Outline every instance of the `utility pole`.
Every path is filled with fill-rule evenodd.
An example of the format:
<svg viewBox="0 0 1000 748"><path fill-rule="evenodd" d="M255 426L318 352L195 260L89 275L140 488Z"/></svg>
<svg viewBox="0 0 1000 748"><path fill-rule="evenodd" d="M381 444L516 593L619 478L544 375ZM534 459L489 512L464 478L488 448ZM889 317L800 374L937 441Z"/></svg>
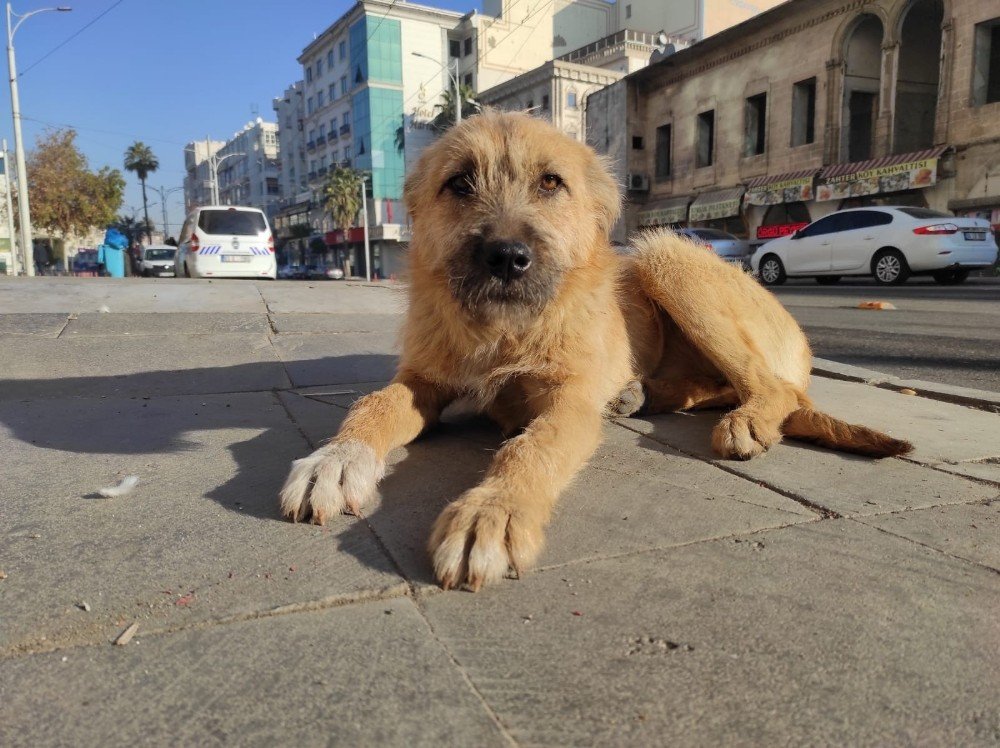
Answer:
<svg viewBox="0 0 1000 748"><path fill-rule="evenodd" d="M363 224L366 271L366 280L371 283L371 261L369 239L369 230L366 193L367 189L367 181L368 175L362 174L361 186Z"/></svg>
<svg viewBox="0 0 1000 748"><path fill-rule="evenodd" d="M11 192L11 182L9 154L7 148L7 142L5 138L2 141L2 156L4 172L6 209L9 235L9 243L12 260L12 271L15 276L18 275L18 252L15 240L15 228ZM28 262L33 262L33 258L25 258L22 258L22 267L26 268Z"/></svg>

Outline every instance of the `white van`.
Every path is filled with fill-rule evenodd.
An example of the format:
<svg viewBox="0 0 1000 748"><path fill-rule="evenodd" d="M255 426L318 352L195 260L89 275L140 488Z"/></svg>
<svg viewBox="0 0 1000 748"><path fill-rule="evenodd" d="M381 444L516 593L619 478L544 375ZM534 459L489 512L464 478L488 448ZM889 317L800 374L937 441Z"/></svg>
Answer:
<svg viewBox="0 0 1000 748"><path fill-rule="evenodd" d="M205 206L194 209L187 217L181 230L176 263L178 277L209 278L276 278L277 270L273 236L264 213L258 208L234 206Z"/></svg>

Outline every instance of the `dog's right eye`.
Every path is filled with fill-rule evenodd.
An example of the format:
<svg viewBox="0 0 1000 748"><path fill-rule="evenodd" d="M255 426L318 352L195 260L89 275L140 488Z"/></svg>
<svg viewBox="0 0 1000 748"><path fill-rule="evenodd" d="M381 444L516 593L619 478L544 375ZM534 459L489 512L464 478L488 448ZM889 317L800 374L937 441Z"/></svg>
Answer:
<svg viewBox="0 0 1000 748"><path fill-rule="evenodd" d="M473 188L470 175L466 173L462 173L455 176L448 180L446 187L455 194L459 196L467 196L473 194Z"/></svg>
<svg viewBox="0 0 1000 748"><path fill-rule="evenodd" d="M446 182L445 187L454 194L460 197L465 197L471 195L474 191L470 175L466 173L462 173L453 177Z"/></svg>

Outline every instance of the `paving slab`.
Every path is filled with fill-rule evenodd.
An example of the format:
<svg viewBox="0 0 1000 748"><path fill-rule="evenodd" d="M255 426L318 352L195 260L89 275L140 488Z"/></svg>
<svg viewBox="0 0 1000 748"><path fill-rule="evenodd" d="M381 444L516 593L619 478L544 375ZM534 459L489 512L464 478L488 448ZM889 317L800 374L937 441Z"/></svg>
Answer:
<svg viewBox="0 0 1000 748"><path fill-rule="evenodd" d="M292 385L296 387L390 380L395 375L397 350L395 337L391 334L375 335L368 333L352 333L336 334L327 333L314 335L282 334L273 337L274 351L285 364Z"/></svg>
<svg viewBox="0 0 1000 748"><path fill-rule="evenodd" d="M388 282L371 284L353 282L325 281L308 282L291 281L284 283L274 283L258 284L261 296L265 299L269 312L276 314L287 313L307 313L398 314L404 310L406 304L405 289L402 285Z"/></svg>
<svg viewBox="0 0 1000 748"><path fill-rule="evenodd" d="M534 745L987 745L999 737L1000 650L987 644L999 637L1000 581L995 573L848 520L827 520L758 534L754 543L726 539L534 573L519 581L507 581L479 593L428 596L421 603L433 629L518 743Z"/></svg>
<svg viewBox="0 0 1000 748"><path fill-rule="evenodd" d="M4 362L0 380L0 400L64 397L135 396L208 392L254 391L289 387L290 382L266 335L231 333L227 334L187 336L169 335L154 339L140 336L103 336L50 339L11 336L4 340Z"/></svg>
<svg viewBox="0 0 1000 748"><path fill-rule="evenodd" d="M499 746L511 743L455 667L409 599L399 599L150 636L140 628L135 639L125 647L89 647L4 661L0 690L0 742L7 746L69 745L174 745L319 746L336 745L427 746L454 745Z"/></svg>
<svg viewBox="0 0 1000 748"><path fill-rule="evenodd" d="M71 317L63 333L64 337L120 336L137 336L160 337L172 335L196 335L238 333L268 334L270 330L267 316L262 313L162 313L107 314L103 313L82 313Z"/></svg>
<svg viewBox="0 0 1000 748"><path fill-rule="evenodd" d="M363 313L284 313L271 315L271 321L276 333L349 333L366 332L397 337L403 321L403 314Z"/></svg>
<svg viewBox="0 0 1000 748"><path fill-rule="evenodd" d="M748 461L722 460L713 452L710 442L711 432L721 415L717 411L679 414L667 414L620 421L626 426L657 441L709 462L727 471L764 484L780 492L800 498L826 510L847 516L861 516L924 507L983 501L995 497L998 488L970 481L965 478L899 459L875 460L816 447L787 439L764 454Z"/></svg>
<svg viewBox="0 0 1000 748"><path fill-rule="evenodd" d="M218 312L246 312L265 313L267 309L255 282L178 279L96 278L39 277L35 278L0 279L0 314L15 312L63 312L67 313L98 312L103 308L112 313L175 312L213 313Z"/></svg>
<svg viewBox="0 0 1000 748"><path fill-rule="evenodd" d="M138 619L149 630L255 615L284 606L345 599L388 590L404 591L405 586L365 523L338 516L325 528L287 523L279 517L277 495L292 460L310 449L273 394L255 393L139 400L74 400L0 404L0 453L6 478L0 486L0 564L8 576L0 584L0 652L35 651L84 642L105 641L125 622ZM99 499L96 489L114 484L125 474L138 474L141 483L130 495L112 499Z"/></svg>
<svg viewBox="0 0 1000 748"><path fill-rule="evenodd" d="M1000 572L1000 500L981 504L941 507L862 518L860 522L909 539L953 556L986 566Z"/></svg>
<svg viewBox="0 0 1000 748"><path fill-rule="evenodd" d="M0 346L3 345L2 336L13 335L23 335L56 338L66 326L69 315L64 313L6 313L0 315Z"/></svg>

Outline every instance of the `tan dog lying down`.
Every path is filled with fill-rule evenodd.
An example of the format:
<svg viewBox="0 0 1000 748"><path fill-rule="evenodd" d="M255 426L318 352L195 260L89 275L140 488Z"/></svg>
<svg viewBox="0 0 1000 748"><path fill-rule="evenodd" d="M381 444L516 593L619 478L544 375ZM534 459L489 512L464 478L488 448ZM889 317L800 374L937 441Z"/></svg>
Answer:
<svg viewBox="0 0 1000 748"><path fill-rule="evenodd" d="M670 232L656 231L637 237L635 258L619 257L607 240L620 209L619 189L593 151L529 115L489 112L465 121L426 150L404 189L413 224L409 304L398 371L390 386L357 400L333 441L295 463L281 493L281 510L288 518L323 524L332 514L363 511L373 499L387 452L416 438L456 398L471 398L511 436L497 453L482 483L450 504L436 522L429 543L435 574L444 588L466 584L472 589L533 564L543 544L543 531L557 497L599 445L604 414L732 406L712 432L712 446L721 457L748 460L787 436L878 458L906 453L911 445L862 426L850 425L814 410L806 394L810 373L811 351L798 325L775 298L744 273Z"/></svg>

